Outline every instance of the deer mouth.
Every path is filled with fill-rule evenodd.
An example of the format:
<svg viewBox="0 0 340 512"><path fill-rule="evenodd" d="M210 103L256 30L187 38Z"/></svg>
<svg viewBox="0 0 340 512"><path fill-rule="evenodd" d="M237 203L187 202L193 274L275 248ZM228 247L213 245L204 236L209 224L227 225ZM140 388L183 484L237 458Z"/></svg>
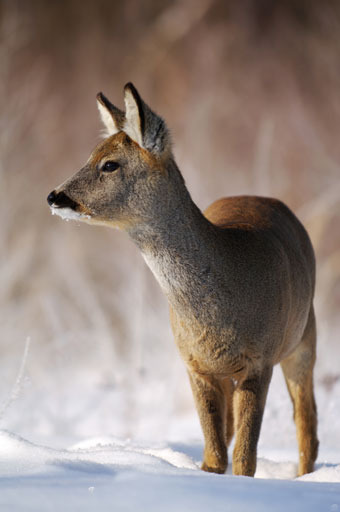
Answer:
<svg viewBox="0 0 340 512"><path fill-rule="evenodd" d="M47 201L51 209L51 212L53 215L57 215L66 220L83 220L90 219L91 217L90 213L81 205L72 199L67 195L63 192L52 191L47 197Z"/></svg>

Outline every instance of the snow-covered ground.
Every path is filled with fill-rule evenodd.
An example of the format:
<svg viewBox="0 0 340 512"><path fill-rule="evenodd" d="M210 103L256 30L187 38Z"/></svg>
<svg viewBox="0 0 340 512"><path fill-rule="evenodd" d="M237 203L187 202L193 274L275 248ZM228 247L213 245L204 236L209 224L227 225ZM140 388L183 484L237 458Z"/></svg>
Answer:
<svg viewBox="0 0 340 512"><path fill-rule="evenodd" d="M231 476L230 471L225 475L206 474L198 469L201 447L196 445L170 444L157 447L136 444L107 437L90 439L72 446L66 450L49 448L33 444L3 430L0 435L0 511L74 510L161 511L179 510L214 511L285 511L289 510L310 511L340 511L340 464L318 464L315 473L293 482L296 466L291 462L276 462L261 458L258 462L257 479Z"/></svg>

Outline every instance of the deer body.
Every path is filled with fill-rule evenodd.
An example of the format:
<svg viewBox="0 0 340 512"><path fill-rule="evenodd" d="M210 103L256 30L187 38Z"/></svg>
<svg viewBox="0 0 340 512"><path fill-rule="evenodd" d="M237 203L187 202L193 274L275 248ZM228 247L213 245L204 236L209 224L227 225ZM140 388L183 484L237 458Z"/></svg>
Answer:
<svg viewBox="0 0 340 512"><path fill-rule="evenodd" d="M128 84L125 90L126 114L116 108L102 94L98 98L100 110L110 136L95 149L85 167L50 195L48 200L53 212L93 223L117 226L126 231L139 248L169 301L172 330L181 355L186 364L205 439L203 470L223 473L227 465L227 448L235 430L236 440L233 458L233 474L254 475L256 467L256 450L267 392L274 364L281 363L294 407L300 456L299 475L312 470L317 455L316 410L313 389L313 368L315 360L315 322L313 308L315 277L314 253L307 232L291 211L279 200L250 196L230 197L214 202L203 215L193 202L172 156L168 133L163 121L147 107L132 85Z"/></svg>
<svg viewBox="0 0 340 512"><path fill-rule="evenodd" d="M196 365L199 372L231 377L235 371L247 374L247 368L256 362L260 366L267 363L274 365L290 353L300 341L306 324L313 293L314 281L308 270L314 266L313 252L305 231L288 209L279 201L255 197L236 197L221 200L209 208L206 215L211 214L212 224L194 209L189 230L188 215L182 216L182 220L168 216L169 222L162 238L163 229L148 233L141 242L141 235L133 234L148 264L158 280L168 298L172 311L172 322L181 354L188 365ZM290 248L284 240L286 231L298 236L306 253L301 251L300 258L294 258L294 243ZM262 211L262 229L247 214L249 206ZM241 223L237 216L237 211L244 206ZM227 212L223 211L223 206L228 208ZM180 209L176 209L177 217ZM221 213L221 217L213 217Z"/></svg>

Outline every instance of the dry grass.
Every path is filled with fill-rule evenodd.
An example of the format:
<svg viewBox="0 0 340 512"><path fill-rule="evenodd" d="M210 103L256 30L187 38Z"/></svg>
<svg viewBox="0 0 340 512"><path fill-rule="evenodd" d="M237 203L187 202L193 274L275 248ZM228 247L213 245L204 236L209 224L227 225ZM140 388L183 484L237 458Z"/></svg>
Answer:
<svg viewBox="0 0 340 512"><path fill-rule="evenodd" d="M337 140L340 126L340 10L336 2L275 2L245 2L241 4L214 0L124 2L5 0L1 1L0 92L1 110L0 129L0 317L2 365L5 382L13 376L13 355L19 358L26 336L32 337L31 380L41 383L52 370L61 378L76 365L100 374L104 386L122 382L132 401L136 384L149 373L174 378L168 365L176 356L170 340L165 301L133 245L121 233L64 223L50 216L45 199L50 190L80 167L98 140L99 128L94 95L102 89L119 107L122 103L122 87L126 81L133 80L149 104L164 116L172 130L177 158L195 200L202 208L222 194L253 193L280 197L292 207L308 227L316 249L318 264L317 302L320 342L320 374L337 374L333 359L323 355L328 349L340 353L335 341L339 332L340 280L340 146Z"/></svg>

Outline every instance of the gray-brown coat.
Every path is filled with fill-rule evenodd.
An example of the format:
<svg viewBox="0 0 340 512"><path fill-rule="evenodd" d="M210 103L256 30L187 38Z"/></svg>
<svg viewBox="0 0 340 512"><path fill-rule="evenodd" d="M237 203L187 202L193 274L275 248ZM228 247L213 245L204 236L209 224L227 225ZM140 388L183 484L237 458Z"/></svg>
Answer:
<svg viewBox="0 0 340 512"><path fill-rule="evenodd" d="M86 222L116 226L126 231L138 246L167 297L170 305L172 328L177 345L187 368L205 439L203 470L221 473L227 468L227 448L235 430L236 440L233 456L233 473L252 476L256 468L256 450L267 392L274 364L281 363L293 403L300 457L299 475L312 471L317 454L316 411L313 389L313 373L316 337L313 304L315 281L315 265L313 249L306 231L291 211L279 200L250 196L230 197L214 202L203 215L192 200L172 155L169 133L163 120L145 104L131 83L125 87L125 113L115 107L101 94L96 98L109 136L94 149L85 167L49 195L48 200L53 212L68 218L77 218Z"/></svg>

